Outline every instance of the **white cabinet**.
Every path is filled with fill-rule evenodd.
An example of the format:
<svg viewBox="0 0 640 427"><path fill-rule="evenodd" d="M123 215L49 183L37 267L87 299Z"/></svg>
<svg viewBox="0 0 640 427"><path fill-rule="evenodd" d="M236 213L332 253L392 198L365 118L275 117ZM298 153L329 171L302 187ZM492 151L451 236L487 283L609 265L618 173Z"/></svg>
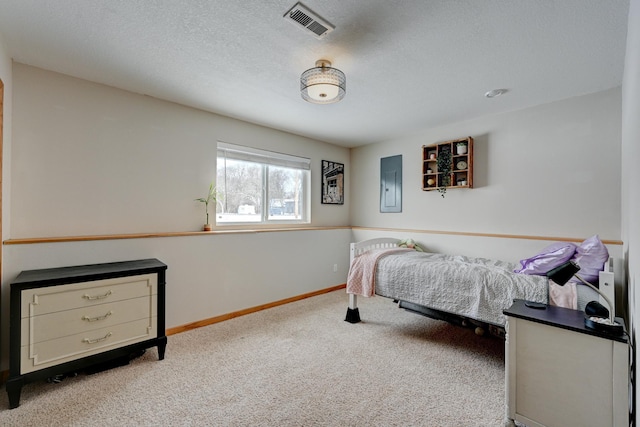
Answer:
<svg viewBox="0 0 640 427"><path fill-rule="evenodd" d="M21 272L11 286L10 363L10 377L6 385L11 408L18 407L21 387L26 382L66 373L130 354L138 350L154 346L158 346L159 358L163 360L166 343L164 316L165 265L155 259Z"/></svg>
<svg viewBox="0 0 640 427"><path fill-rule="evenodd" d="M511 308L503 312L507 316L506 355L506 387L507 419L521 422L530 427L610 427L629 426L629 348L626 336L613 336L586 328L584 324L584 312L551 306L541 309L525 307L524 301L516 300Z"/></svg>

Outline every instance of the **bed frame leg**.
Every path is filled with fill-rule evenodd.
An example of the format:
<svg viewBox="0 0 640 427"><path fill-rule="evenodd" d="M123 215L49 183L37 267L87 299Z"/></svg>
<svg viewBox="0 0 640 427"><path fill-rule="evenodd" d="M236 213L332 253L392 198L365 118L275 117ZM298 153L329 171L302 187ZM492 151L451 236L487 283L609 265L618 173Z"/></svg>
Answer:
<svg viewBox="0 0 640 427"><path fill-rule="evenodd" d="M358 308L354 309L348 308L345 320L346 321L353 324L355 323L359 323L361 321Z"/></svg>
<svg viewBox="0 0 640 427"><path fill-rule="evenodd" d="M361 321L357 304L357 296L354 294L349 294L349 304L345 320L350 323L357 323Z"/></svg>

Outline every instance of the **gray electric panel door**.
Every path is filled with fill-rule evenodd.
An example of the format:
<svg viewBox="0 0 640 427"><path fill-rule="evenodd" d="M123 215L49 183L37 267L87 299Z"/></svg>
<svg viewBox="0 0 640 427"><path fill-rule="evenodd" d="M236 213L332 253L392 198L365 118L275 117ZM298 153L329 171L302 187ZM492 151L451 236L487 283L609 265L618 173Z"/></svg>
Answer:
<svg viewBox="0 0 640 427"><path fill-rule="evenodd" d="M380 179L381 183L380 204L380 212L386 213L389 212L402 212L402 155L389 157L381 158Z"/></svg>

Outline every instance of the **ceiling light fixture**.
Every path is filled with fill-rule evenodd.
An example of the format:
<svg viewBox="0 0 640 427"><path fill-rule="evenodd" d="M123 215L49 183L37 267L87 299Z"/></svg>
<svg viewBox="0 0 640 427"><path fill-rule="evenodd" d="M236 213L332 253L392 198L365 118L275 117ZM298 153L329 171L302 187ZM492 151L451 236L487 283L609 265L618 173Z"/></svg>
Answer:
<svg viewBox="0 0 640 427"><path fill-rule="evenodd" d="M487 98L494 98L500 96L504 94L509 90L505 89L494 89L487 92L486 92L484 96Z"/></svg>
<svg viewBox="0 0 640 427"><path fill-rule="evenodd" d="M309 102L319 104L328 104L340 101L346 95L346 78L343 72L335 68L331 68L331 63L327 60L323 59L316 61L316 67L309 69L302 73L300 80L300 88L302 98Z"/></svg>

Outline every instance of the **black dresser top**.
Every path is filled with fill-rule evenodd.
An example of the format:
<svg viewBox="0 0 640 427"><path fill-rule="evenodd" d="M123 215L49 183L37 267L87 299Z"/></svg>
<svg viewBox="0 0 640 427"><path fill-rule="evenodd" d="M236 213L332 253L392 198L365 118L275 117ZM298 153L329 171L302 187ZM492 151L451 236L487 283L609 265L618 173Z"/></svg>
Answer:
<svg viewBox="0 0 640 427"><path fill-rule="evenodd" d="M49 286L64 283L70 283L94 280L99 280L118 277L159 272L163 272L167 269L167 265L156 259L143 259L137 260L107 263L85 265L22 271L11 284L12 288L16 287L22 289L27 289L33 287Z"/></svg>

